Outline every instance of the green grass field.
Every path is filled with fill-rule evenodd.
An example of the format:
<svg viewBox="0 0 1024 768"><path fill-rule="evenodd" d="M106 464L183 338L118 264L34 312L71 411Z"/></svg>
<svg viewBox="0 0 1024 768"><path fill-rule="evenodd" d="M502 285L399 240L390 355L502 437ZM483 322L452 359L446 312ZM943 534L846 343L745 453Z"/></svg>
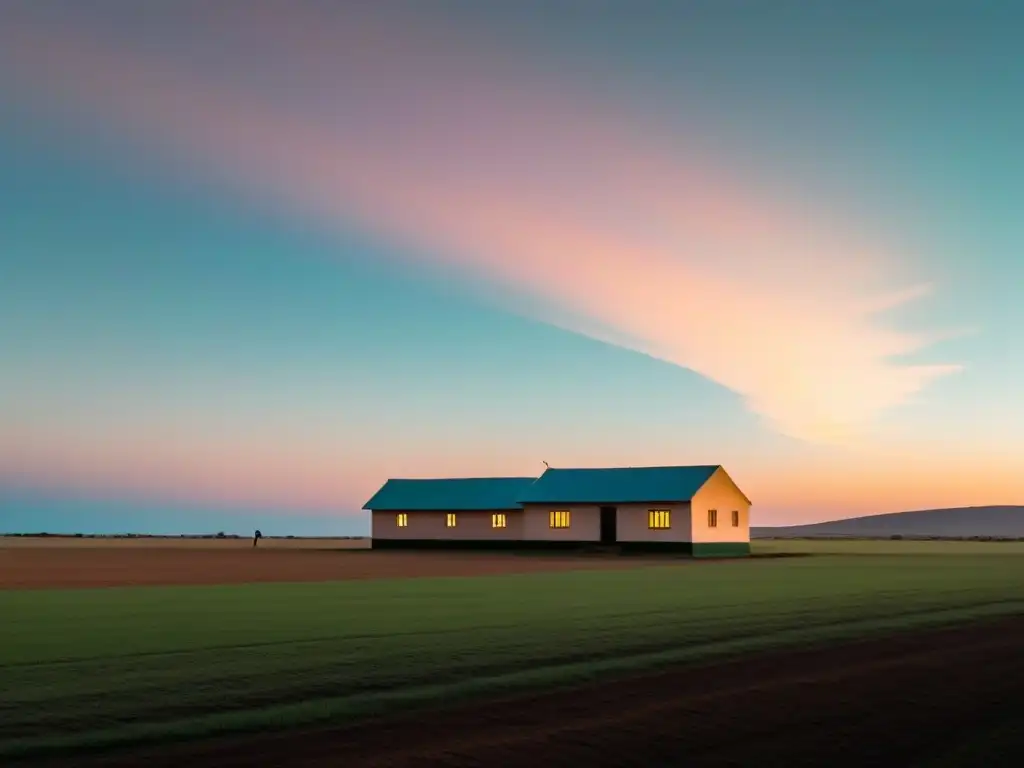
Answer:
<svg viewBox="0 0 1024 768"><path fill-rule="evenodd" d="M201 587L162 587L61 591L0 591L0 759L38 750L96 747L130 741L196 737L230 731L338 720L449 698L578 681L723 654L1024 611L1024 544L920 542L770 542L757 542L755 552L820 552L820 556L644 567L635 570L585 571L489 577Z"/></svg>
<svg viewBox="0 0 1024 768"><path fill-rule="evenodd" d="M839 539L829 540L794 539L790 540L754 540L753 551L758 554L793 553L797 554L832 555L921 555L944 556L991 555L1024 555L1024 541L892 540L847 540Z"/></svg>

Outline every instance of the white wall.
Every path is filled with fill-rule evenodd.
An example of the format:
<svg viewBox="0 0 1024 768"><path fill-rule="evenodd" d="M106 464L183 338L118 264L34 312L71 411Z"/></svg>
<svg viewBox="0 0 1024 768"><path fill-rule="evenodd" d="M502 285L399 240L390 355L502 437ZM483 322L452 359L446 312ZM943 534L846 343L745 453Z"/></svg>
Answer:
<svg viewBox="0 0 1024 768"><path fill-rule="evenodd" d="M446 525L448 512L411 511L406 513L408 517L408 527L397 527L397 512L373 511L371 527L373 539L395 539L399 540L422 539L447 540L501 540L522 538L523 511L505 511L507 528L492 528L492 511L456 511L456 526L451 528Z"/></svg>
<svg viewBox="0 0 1024 768"><path fill-rule="evenodd" d="M617 541L624 542L662 541L671 542L687 542L691 540L690 503L664 504L646 504L615 505L617 510ZM600 506L528 505L524 512L522 535L524 540L600 541ZM648 528L648 513L649 509L669 509L671 513L672 528L668 529L652 530ZM553 510L570 510L571 527L567 529L552 529L549 525L549 513Z"/></svg>
<svg viewBox="0 0 1024 768"><path fill-rule="evenodd" d="M617 540L621 542L689 542L691 535L691 515L689 503L666 504L654 504L647 503L617 506ZM648 512L653 509L668 509L671 513L671 529L648 529Z"/></svg>
<svg viewBox="0 0 1024 768"><path fill-rule="evenodd" d="M696 543L735 542L750 542L750 504L723 468L718 468L705 484L694 496L691 502L692 518L692 541ZM708 512L711 508L717 510L717 526L713 528L708 526ZM738 528L732 525L732 510L736 510L740 512Z"/></svg>
<svg viewBox="0 0 1024 768"><path fill-rule="evenodd" d="M545 540L560 541L600 541L600 521L599 508L595 506L531 505L525 507L522 530L522 539L529 541ZM570 528L554 529L549 526L549 513L553 510L570 510Z"/></svg>

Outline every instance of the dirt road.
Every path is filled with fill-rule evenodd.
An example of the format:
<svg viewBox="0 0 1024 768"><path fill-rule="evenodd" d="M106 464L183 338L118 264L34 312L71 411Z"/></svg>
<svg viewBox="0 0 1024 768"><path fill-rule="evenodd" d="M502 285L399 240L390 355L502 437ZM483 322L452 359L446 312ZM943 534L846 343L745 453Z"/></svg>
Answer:
<svg viewBox="0 0 1024 768"><path fill-rule="evenodd" d="M281 733L138 751L91 761L82 756L52 765L100 766L177 766L230 768L240 766L324 766L409 768L416 766L531 768L626 766L753 766L920 765L966 746L980 747L984 756L951 765L1024 765L1024 729L1003 730L998 745L985 744L990 730L1020 720L1024 687L1024 616L954 629L932 630L814 650L779 652L561 692L486 703L350 727Z"/></svg>

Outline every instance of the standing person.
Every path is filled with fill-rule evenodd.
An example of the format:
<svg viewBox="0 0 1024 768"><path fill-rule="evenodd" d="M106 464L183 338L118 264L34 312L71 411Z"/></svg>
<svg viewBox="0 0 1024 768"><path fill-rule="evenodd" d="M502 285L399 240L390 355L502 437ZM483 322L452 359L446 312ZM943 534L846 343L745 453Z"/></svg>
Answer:
<svg viewBox="0 0 1024 768"><path fill-rule="evenodd" d="M253 541L253 547L256 547L259 539L262 538L262 534L260 530L256 529L254 534Z"/></svg>

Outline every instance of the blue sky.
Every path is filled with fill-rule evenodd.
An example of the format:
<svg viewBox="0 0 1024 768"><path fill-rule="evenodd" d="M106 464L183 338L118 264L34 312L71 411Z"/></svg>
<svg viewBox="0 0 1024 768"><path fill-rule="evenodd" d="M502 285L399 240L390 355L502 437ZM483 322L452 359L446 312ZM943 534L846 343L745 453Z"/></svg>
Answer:
<svg viewBox="0 0 1024 768"><path fill-rule="evenodd" d="M1020 11L1005 3L779 3L755 12L749 3L640 4L467 6L451 3L370 6L358 12L299 3L290 11L232 5L223 15L184 3L156 4L148 22L131 3L5 5L0 22L0 333L0 529L176 530L180 528L350 534L368 529L359 507L388 476L534 474L543 465L723 463L754 501L755 522L768 525L919 507L1024 502L1019 464L1024 413L1015 389L1024 372L1017 287L1024 276L1024 156L1016 145L1024 127L1024 62L1015 48ZM346 48L281 30L310 21L330 32L404 44ZM868 315L856 308L878 302L890 308ZM44 40L62 54L39 59ZM921 285L911 298L881 300Z"/></svg>

